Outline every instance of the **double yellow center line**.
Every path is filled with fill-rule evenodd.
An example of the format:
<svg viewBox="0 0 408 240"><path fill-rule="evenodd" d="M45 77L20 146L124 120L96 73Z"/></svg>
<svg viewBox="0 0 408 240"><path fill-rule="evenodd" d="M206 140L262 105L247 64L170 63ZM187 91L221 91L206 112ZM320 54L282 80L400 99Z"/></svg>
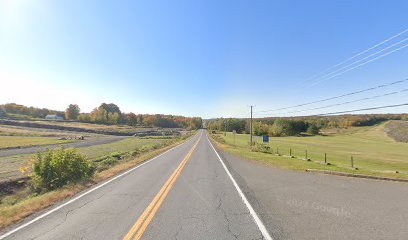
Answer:
<svg viewBox="0 0 408 240"><path fill-rule="evenodd" d="M201 134L197 141L170 177L162 187L155 197L135 223L124 238L124 240L128 240L132 239L136 240L140 239L150 223L158 210L171 189L180 174L188 161L199 142L201 138Z"/></svg>

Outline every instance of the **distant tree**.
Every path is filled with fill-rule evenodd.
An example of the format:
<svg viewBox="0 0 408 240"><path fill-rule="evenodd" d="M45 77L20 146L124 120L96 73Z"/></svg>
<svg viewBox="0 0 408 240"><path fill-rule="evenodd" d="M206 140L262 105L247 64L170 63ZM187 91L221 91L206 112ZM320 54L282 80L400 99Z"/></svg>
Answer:
<svg viewBox="0 0 408 240"><path fill-rule="evenodd" d="M109 114L108 112L108 123L111 124L119 124L120 119L121 115L120 117L119 113L115 112L114 113L110 112Z"/></svg>
<svg viewBox="0 0 408 240"><path fill-rule="evenodd" d="M87 113L83 113L78 116L78 120L82 122L92 122L91 117L91 115Z"/></svg>
<svg viewBox="0 0 408 240"><path fill-rule="evenodd" d="M0 107L0 117L6 117L6 112L4 108L2 107Z"/></svg>
<svg viewBox="0 0 408 240"><path fill-rule="evenodd" d="M106 110L101 108L95 108L91 113L91 121L93 122L107 124L108 122L108 114Z"/></svg>
<svg viewBox="0 0 408 240"><path fill-rule="evenodd" d="M80 109L78 105L76 104L70 104L66 110L65 113L65 118L69 120L76 120L78 117L80 113Z"/></svg>
<svg viewBox="0 0 408 240"><path fill-rule="evenodd" d="M139 114L138 117L138 121L140 125L143 125L144 123L144 119L143 114Z"/></svg>
<svg viewBox="0 0 408 240"><path fill-rule="evenodd" d="M157 118L153 115L150 115L146 114L145 116L144 114L143 120L144 118L144 123L148 126L153 126L156 119Z"/></svg>
<svg viewBox="0 0 408 240"><path fill-rule="evenodd" d="M124 119L125 119L125 123L128 125L132 126L136 126L138 121L137 119L137 115L131 112L132 113L129 113L125 114Z"/></svg>
<svg viewBox="0 0 408 240"><path fill-rule="evenodd" d="M273 125L271 129L270 130L270 135L277 136L292 136L297 134L301 132L300 131L296 129L296 121L293 121L281 118L279 118L275 120Z"/></svg>
<svg viewBox="0 0 408 240"><path fill-rule="evenodd" d="M107 104L105 103L103 103L97 108L106 110L106 112L111 113L117 113L121 114L120 108L115 104L111 103Z"/></svg>
<svg viewBox="0 0 408 240"><path fill-rule="evenodd" d="M202 127L203 123L202 118L198 117L194 117L196 118L192 118L191 121L189 128L192 129L198 129Z"/></svg>
<svg viewBox="0 0 408 240"><path fill-rule="evenodd" d="M115 104L111 103L107 104L106 103L102 103L97 109L100 114L103 113L105 114L105 117L99 116L99 121L103 122L104 123L117 124L119 123L121 118L121 114L122 114L119 107Z"/></svg>
<svg viewBox="0 0 408 240"><path fill-rule="evenodd" d="M319 130L320 130L318 126L315 124L311 124L307 129L307 133L315 135L319 134Z"/></svg>

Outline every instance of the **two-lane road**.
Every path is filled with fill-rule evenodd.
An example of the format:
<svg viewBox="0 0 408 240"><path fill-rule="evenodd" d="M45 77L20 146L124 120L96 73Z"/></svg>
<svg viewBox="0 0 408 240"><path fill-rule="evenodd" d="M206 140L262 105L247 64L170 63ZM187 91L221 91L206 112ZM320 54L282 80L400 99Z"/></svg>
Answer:
<svg viewBox="0 0 408 240"><path fill-rule="evenodd" d="M213 148L205 131L201 131L188 141L148 161L57 206L32 217L0 234L0 239L185 239L380 239L408 239L408 184L305 173L275 168L239 158Z"/></svg>
<svg viewBox="0 0 408 240"><path fill-rule="evenodd" d="M140 237L144 239L262 239L263 237L258 225L230 178L203 130L197 135L185 143L169 151L82 197L45 216L39 215L33 223L28 218L24 226L8 235L7 239L132 239ZM136 226L139 220L142 223Z"/></svg>

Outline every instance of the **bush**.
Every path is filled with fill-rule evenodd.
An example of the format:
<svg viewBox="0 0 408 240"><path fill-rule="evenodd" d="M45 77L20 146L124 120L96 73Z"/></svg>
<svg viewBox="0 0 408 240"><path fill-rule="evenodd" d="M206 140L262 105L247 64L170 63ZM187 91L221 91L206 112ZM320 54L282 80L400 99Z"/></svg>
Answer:
<svg viewBox="0 0 408 240"><path fill-rule="evenodd" d="M214 140L222 144L225 144L226 143L225 139L221 137L222 136L215 134L213 134L211 135Z"/></svg>
<svg viewBox="0 0 408 240"><path fill-rule="evenodd" d="M281 136L294 136L299 134L302 132L306 131L307 127L307 124L303 121L288 120L286 119L280 118L275 120L272 126L269 130L269 135L278 137Z"/></svg>
<svg viewBox="0 0 408 240"><path fill-rule="evenodd" d="M307 129L307 133L315 135L319 134L319 130L320 130L318 126L314 124L311 124Z"/></svg>
<svg viewBox="0 0 408 240"><path fill-rule="evenodd" d="M251 151L256 152L268 153L272 153L271 147L267 144L263 143L255 142L255 144L251 146L250 147Z"/></svg>
<svg viewBox="0 0 408 240"><path fill-rule="evenodd" d="M152 148L152 146L150 145L144 145L140 148L140 152L142 153L150 151Z"/></svg>
<svg viewBox="0 0 408 240"><path fill-rule="evenodd" d="M107 166L111 166L115 165L118 161L118 158L116 158L112 156L109 156L107 157L101 161L101 164Z"/></svg>
<svg viewBox="0 0 408 240"><path fill-rule="evenodd" d="M52 190L63 186L67 184L74 183L92 177L96 169L95 165L91 160L87 160L85 156L77 152L74 148L67 149L61 148L53 150L48 150L43 153L37 153L32 166L33 172L32 177L33 181L33 185L36 190Z"/></svg>

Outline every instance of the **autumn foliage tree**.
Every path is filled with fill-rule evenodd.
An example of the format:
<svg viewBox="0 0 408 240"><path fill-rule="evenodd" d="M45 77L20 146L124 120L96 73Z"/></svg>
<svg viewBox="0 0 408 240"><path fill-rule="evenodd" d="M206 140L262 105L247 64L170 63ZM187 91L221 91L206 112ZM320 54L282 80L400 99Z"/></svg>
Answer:
<svg viewBox="0 0 408 240"><path fill-rule="evenodd" d="M78 105L76 104L70 104L66 110L65 113L65 119L72 120L76 120L78 117L80 113L80 109Z"/></svg>
<svg viewBox="0 0 408 240"><path fill-rule="evenodd" d="M125 113L121 111L117 104L111 103L103 103L94 109L89 113L80 113L80 107L76 104L70 104L64 113L62 112L53 110L30 107L13 103L8 103L0 106L0 113L3 118L9 113L12 114L25 115L38 118L43 118L48 114L65 115L65 118L71 120L77 120L81 122L107 124L115 125L116 124L122 124L132 126L171 128L197 129L202 126L203 120L199 117L189 117L172 115L156 114L145 114Z"/></svg>
<svg viewBox="0 0 408 240"><path fill-rule="evenodd" d="M125 119L126 124L130 125L131 126L136 126L138 121L136 120L138 119L137 115L131 112L132 113L126 113L124 117Z"/></svg>
<svg viewBox="0 0 408 240"><path fill-rule="evenodd" d="M12 103L5 103L7 104L0 105L0 108L6 113L16 114L23 115L35 118L45 118L46 115L51 114L63 115L65 113L61 111L51 110L46 108L28 107L20 104Z"/></svg>

